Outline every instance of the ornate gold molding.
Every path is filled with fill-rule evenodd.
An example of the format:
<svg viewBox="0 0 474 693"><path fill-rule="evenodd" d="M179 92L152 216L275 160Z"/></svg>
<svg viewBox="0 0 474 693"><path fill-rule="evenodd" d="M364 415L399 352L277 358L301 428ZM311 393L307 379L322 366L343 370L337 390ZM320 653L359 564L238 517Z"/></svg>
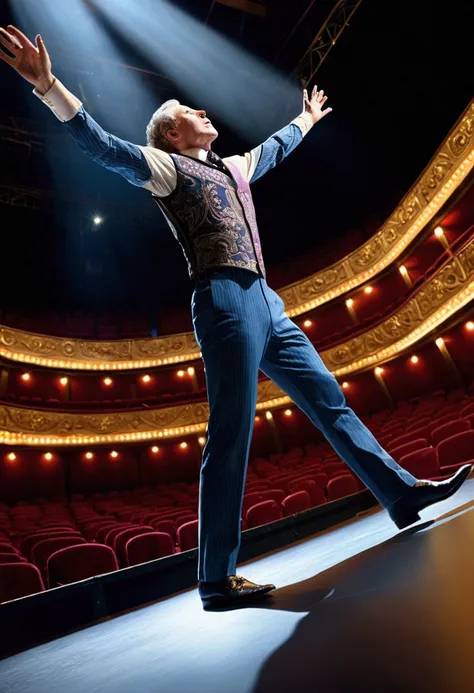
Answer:
<svg viewBox="0 0 474 693"><path fill-rule="evenodd" d="M80 445L151 440L169 438L201 432L206 429L209 412L206 401L153 410L126 412L93 413L85 414L35 410L9 406L0 406L0 443L8 444L51 445ZM440 326L471 301L474 295L474 237L417 292L398 312L367 332L321 354L324 362L334 375L338 376L372 367L396 356ZM271 380L259 382L257 410L282 406L292 401Z"/></svg>
<svg viewBox="0 0 474 693"><path fill-rule="evenodd" d="M418 235L474 167L474 104L473 100L419 178L392 215L376 235L355 251L340 261L305 279L279 290L289 317L294 317L325 303L368 281L392 263ZM100 341L102 342L51 337L0 326L0 355L10 360L53 368L108 371L148 368L194 360L201 356L193 333L182 333L155 339Z"/></svg>

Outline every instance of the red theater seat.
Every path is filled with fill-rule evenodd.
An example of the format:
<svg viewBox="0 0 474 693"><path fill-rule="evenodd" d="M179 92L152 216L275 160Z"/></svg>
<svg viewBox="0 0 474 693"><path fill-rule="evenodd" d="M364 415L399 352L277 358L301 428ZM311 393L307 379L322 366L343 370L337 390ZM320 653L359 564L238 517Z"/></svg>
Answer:
<svg viewBox="0 0 474 693"><path fill-rule="evenodd" d="M411 442L418 439L424 438L431 442L431 429L429 426L425 426L408 433L404 434L392 439L387 445L386 448L388 452L400 446Z"/></svg>
<svg viewBox="0 0 474 693"><path fill-rule="evenodd" d="M32 548L31 555L31 561L37 566L45 580L46 587L48 585L46 575L46 567L49 557L54 553L60 549L67 547L86 543L86 539L79 537L73 537L71 538L63 537L46 539L39 542Z"/></svg>
<svg viewBox="0 0 474 693"><path fill-rule="evenodd" d="M273 500L268 500L256 504L248 509L245 516L246 527L248 529L267 524L281 519L282 515L281 509L278 503Z"/></svg>
<svg viewBox="0 0 474 693"><path fill-rule="evenodd" d="M37 567L29 563L24 562L20 563L14 563L0 564L0 603L27 596L44 591L45 589L41 574Z"/></svg>
<svg viewBox="0 0 474 693"><path fill-rule="evenodd" d="M154 528L144 526L137 528L128 528L119 533L115 538L113 548L120 565L123 566L126 560L125 547L129 539L146 534L155 532Z"/></svg>
<svg viewBox="0 0 474 693"><path fill-rule="evenodd" d="M302 490L290 495L283 500L282 505L283 515L286 517L308 510L312 507L310 494L306 491Z"/></svg>
<svg viewBox="0 0 474 693"><path fill-rule="evenodd" d="M327 493L328 501L332 501L357 493L358 489L357 483L353 476L348 474L346 474L333 478L328 482Z"/></svg>
<svg viewBox="0 0 474 693"><path fill-rule="evenodd" d="M456 419L432 430L432 442L434 446L437 446L441 441L454 435L466 431L471 430L471 425L469 421L460 419Z"/></svg>
<svg viewBox="0 0 474 693"><path fill-rule="evenodd" d="M22 540L20 546L21 551L29 560L31 557L31 553L34 546L41 541L48 539L63 537L72 538L81 537L80 531L74 531L68 530L66 531L46 531L29 535Z"/></svg>
<svg viewBox="0 0 474 693"><path fill-rule="evenodd" d="M48 576L48 585L52 587L73 583L92 577L116 571L119 567L113 548L100 544L91 544L87 543L64 548L56 552L48 559L46 571Z"/></svg>
<svg viewBox="0 0 474 693"><path fill-rule="evenodd" d="M125 566L131 566L136 565L154 560L171 555L175 553L174 543L172 538L169 534L162 532L151 532L133 537L128 540L125 546Z"/></svg>
<svg viewBox="0 0 474 693"><path fill-rule="evenodd" d="M195 519L194 521L188 522L180 526L177 533L178 543L181 551L184 551L196 548L198 545L198 531L199 521Z"/></svg>
<svg viewBox="0 0 474 693"><path fill-rule="evenodd" d="M438 459L442 474L453 473L456 468L468 463L474 463L474 431L471 430L459 433L440 442L437 447Z"/></svg>
<svg viewBox="0 0 474 693"><path fill-rule="evenodd" d="M166 533L170 535L174 544L176 544L177 538L177 530L175 522L172 520L165 520L151 520L150 524L156 531L162 533Z"/></svg>
<svg viewBox="0 0 474 693"><path fill-rule="evenodd" d="M389 454L398 462L402 457L411 453L417 450L425 448L429 446L427 439L420 438L395 448L391 449Z"/></svg>
<svg viewBox="0 0 474 693"><path fill-rule="evenodd" d="M303 479L301 480L297 480L291 483L290 488L291 492L295 493L299 491L306 491L309 493L311 501L311 506L314 507L326 503L326 498L324 488L319 485L312 479Z"/></svg>
<svg viewBox="0 0 474 693"><path fill-rule="evenodd" d="M9 563L26 562L26 558L17 553L4 553L0 552L0 564Z"/></svg>
<svg viewBox="0 0 474 693"><path fill-rule="evenodd" d="M401 466L419 479L435 479L439 477L443 474L439 466L436 449L432 447L428 447L412 452L402 457L399 461L400 466Z"/></svg>

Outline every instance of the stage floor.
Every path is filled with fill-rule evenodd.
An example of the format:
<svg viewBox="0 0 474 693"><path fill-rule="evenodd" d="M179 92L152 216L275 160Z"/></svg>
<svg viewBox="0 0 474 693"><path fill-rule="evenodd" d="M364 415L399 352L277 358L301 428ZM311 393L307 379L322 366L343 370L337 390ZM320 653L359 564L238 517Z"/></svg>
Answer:
<svg viewBox="0 0 474 693"><path fill-rule="evenodd" d="M453 498L424 511L420 529L398 532L385 513L374 511L238 568L240 573L257 582L274 582L278 588L261 606L215 613L203 611L195 589L144 607L0 661L0 692L7 693L286 693L292 691L318 693L474 693L472 658L474 611L474 479L470 479Z"/></svg>

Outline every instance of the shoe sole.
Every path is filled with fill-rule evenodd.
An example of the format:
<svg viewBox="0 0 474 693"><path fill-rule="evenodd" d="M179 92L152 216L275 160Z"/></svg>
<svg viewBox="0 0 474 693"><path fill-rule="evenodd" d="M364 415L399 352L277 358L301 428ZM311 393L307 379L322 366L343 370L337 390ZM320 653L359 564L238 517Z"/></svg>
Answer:
<svg viewBox="0 0 474 693"><path fill-rule="evenodd" d="M466 465L457 472L458 476L457 483L443 496L434 501L423 504L415 510L409 511L397 517L393 517L391 518L399 530L404 529L420 520L419 513L424 509L439 502L446 500L457 492L460 487L468 477L473 468L472 465Z"/></svg>
<svg viewBox="0 0 474 693"><path fill-rule="evenodd" d="M275 588L267 588L267 589L237 597L230 598L218 596L207 598L201 598L204 610L208 610L216 608L220 608L232 606L238 607L238 606L253 602L265 596Z"/></svg>

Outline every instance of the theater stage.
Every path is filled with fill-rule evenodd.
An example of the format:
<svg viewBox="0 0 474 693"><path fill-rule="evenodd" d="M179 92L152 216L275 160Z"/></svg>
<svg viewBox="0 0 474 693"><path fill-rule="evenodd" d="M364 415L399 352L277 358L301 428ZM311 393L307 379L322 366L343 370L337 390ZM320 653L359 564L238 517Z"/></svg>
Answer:
<svg viewBox="0 0 474 693"><path fill-rule="evenodd" d="M195 589L178 594L28 650L0 661L0 689L2 693L283 693L293 691L325 693L417 692L444 693L473 693L472 653L474 614L474 479L470 479L454 497L423 512L423 520L417 531L398 532L385 513L374 510L238 568L250 580L277 583L278 589L262 605L215 613L203 612Z"/></svg>

